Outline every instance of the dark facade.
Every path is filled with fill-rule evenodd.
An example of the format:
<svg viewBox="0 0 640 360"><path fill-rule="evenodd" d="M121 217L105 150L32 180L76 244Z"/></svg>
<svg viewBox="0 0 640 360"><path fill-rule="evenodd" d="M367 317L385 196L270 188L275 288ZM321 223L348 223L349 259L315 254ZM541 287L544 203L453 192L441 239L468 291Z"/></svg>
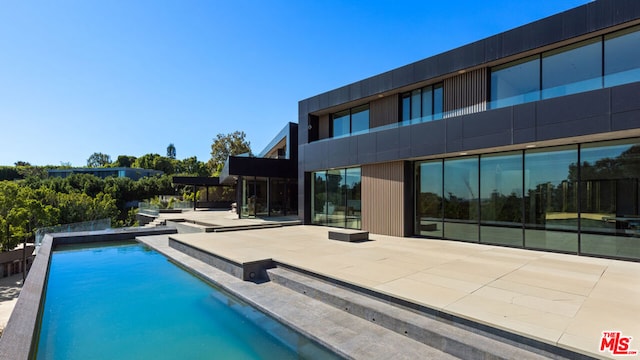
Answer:
<svg viewBox="0 0 640 360"><path fill-rule="evenodd" d="M288 123L273 139L258 156L229 156L220 175L220 184L236 186L237 210L239 217L260 217L296 215L298 210L297 199L297 172L296 167L298 159L298 124Z"/></svg>
<svg viewBox="0 0 640 360"><path fill-rule="evenodd" d="M640 78L640 2L632 0L599 0L473 43L313 97L299 102L298 213L304 223L359 228L375 233L399 236L422 236L620 258L640 259L640 246L635 245L640 234Z"/></svg>

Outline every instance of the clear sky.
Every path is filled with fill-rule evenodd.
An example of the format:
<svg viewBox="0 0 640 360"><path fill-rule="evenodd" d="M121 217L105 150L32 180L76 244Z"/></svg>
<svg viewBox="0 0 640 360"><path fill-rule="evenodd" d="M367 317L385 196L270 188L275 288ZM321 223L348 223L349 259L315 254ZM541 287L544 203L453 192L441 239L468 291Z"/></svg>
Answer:
<svg viewBox="0 0 640 360"><path fill-rule="evenodd" d="M1 0L0 8L0 165L12 165L17 161L27 161L34 165L57 165L68 162L75 166L84 166L88 157L95 152L107 153L114 160L120 155L140 156L150 152L165 155L169 143L175 144L178 159L194 156L203 161L210 159L210 146L216 134L244 130L255 154L259 152L288 121L297 122L298 101L589 2L585 0L492 1L300 0L68 0L43 1Z"/></svg>

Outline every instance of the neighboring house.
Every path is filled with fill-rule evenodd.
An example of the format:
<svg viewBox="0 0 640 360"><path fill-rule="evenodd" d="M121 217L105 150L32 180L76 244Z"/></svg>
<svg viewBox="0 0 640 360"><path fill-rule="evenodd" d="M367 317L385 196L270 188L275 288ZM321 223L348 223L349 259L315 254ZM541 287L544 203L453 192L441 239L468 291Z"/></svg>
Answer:
<svg viewBox="0 0 640 360"><path fill-rule="evenodd" d="M14 249L9 251L0 252L0 275L3 277L8 277L23 272L23 268L26 266L26 271L28 271L34 259L34 254L35 246L31 244L27 245L26 248L21 244Z"/></svg>
<svg viewBox="0 0 640 360"><path fill-rule="evenodd" d="M304 100L299 103L298 153L299 215L304 223L362 229L373 233L400 236L419 236L615 258L640 259L640 0L599 0L564 12Z"/></svg>
<svg viewBox="0 0 640 360"><path fill-rule="evenodd" d="M163 171L138 168L115 167L111 168L82 168L56 169L48 170L48 177L58 177L65 178L73 174L90 174L104 179L111 176L114 177L127 177L133 180L137 180L143 177L158 175L162 175Z"/></svg>

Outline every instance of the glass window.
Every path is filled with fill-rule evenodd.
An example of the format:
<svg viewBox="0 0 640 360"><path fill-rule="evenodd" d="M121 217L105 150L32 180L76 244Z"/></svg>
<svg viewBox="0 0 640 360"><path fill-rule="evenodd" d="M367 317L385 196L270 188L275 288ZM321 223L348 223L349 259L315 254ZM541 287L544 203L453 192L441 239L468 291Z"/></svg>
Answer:
<svg viewBox="0 0 640 360"><path fill-rule="evenodd" d="M415 122L420 122L422 111L421 109L422 101L421 102L422 93L421 89L416 89L411 92L411 117L412 123Z"/></svg>
<svg viewBox="0 0 640 360"><path fill-rule="evenodd" d="M403 94L401 98L401 119L403 123L418 123L442 118L443 97L442 92L442 84L438 84L431 86L427 86L420 89L413 90L412 92Z"/></svg>
<svg viewBox="0 0 640 360"><path fill-rule="evenodd" d="M443 199L442 195L443 189L443 162L441 160L416 163L416 216L415 233L421 235L439 237L443 237Z"/></svg>
<svg viewBox="0 0 640 360"><path fill-rule="evenodd" d="M431 86L422 89L422 121L431 121L433 118L433 90Z"/></svg>
<svg viewBox="0 0 640 360"><path fill-rule="evenodd" d="M581 252L589 254L640 259L640 248L637 244L640 231L640 139L635 139L582 145L581 153L580 173L581 177L580 200Z"/></svg>
<svg viewBox="0 0 640 360"><path fill-rule="evenodd" d="M433 85L433 118L434 120L443 118L443 84Z"/></svg>
<svg viewBox="0 0 640 360"><path fill-rule="evenodd" d="M365 132L369 129L369 105L367 104L362 106L358 107L352 109L351 116L351 131L353 135L358 133Z"/></svg>
<svg viewBox="0 0 640 360"><path fill-rule="evenodd" d="M346 223L344 227L354 229L361 229L361 168L348 168L346 171Z"/></svg>
<svg viewBox="0 0 640 360"><path fill-rule="evenodd" d="M337 169L313 173L311 208L312 224L361 229L361 172L360 168L351 168L347 169Z"/></svg>
<svg viewBox="0 0 640 360"><path fill-rule="evenodd" d="M402 95L402 111L401 118L402 122L409 122L411 118L411 98L410 93L407 93Z"/></svg>
<svg viewBox="0 0 640 360"><path fill-rule="evenodd" d="M582 42L545 53L542 58L542 98L544 99L597 89L602 87L602 43L599 38Z"/></svg>
<svg viewBox="0 0 640 360"><path fill-rule="evenodd" d="M346 204L345 181L345 172L344 168L339 170L327 170L327 202L326 207L327 221L327 225L338 227L345 227L345 208Z"/></svg>
<svg viewBox="0 0 640 360"><path fill-rule="evenodd" d="M491 98L490 108L497 108L539 100L540 88L540 57L537 55L492 68L490 81L491 87Z"/></svg>
<svg viewBox="0 0 640 360"><path fill-rule="evenodd" d="M578 244L577 183L577 146L567 146L558 148L529 150L525 152L524 174L525 206L525 247L572 252L577 252Z"/></svg>
<svg viewBox="0 0 640 360"><path fill-rule="evenodd" d="M445 238L478 242L478 203L479 199L478 178L478 157L470 157L451 159L445 159L444 164L444 236Z"/></svg>
<svg viewBox="0 0 640 360"><path fill-rule="evenodd" d="M313 177L311 193L312 191L311 206L311 219L313 224L323 225L327 223L326 217L327 187L327 179L325 171L312 173L312 179Z"/></svg>
<svg viewBox="0 0 640 360"><path fill-rule="evenodd" d="M480 187L481 217L480 238L483 243L517 246L523 247L523 195L522 181L523 177L522 165L523 155L521 151L491 155L483 155L480 159Z"/></svg>
<svg viewBox="0 0 640 360"><path fill-rule="evenodd" d="M333 137L339 137L349 135L350 131L350 111L346 110L333 114Z"/></svg>
<svg viewBox="0 0 640 360"><path fill-rule="evenodd" d="M604 51L605 76L604 81L606 87L614 86L631 82L640 81L640 27L633 28L624 30L605 36Z"/></svg>

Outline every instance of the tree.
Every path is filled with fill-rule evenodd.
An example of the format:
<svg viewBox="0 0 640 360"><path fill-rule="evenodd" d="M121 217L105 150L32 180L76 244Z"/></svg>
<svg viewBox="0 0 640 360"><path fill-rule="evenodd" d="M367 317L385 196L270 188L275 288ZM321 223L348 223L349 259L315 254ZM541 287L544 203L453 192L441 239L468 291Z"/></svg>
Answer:
<svg viewBox="0 0 640 360"><path fill-rule="evenodd" d="M22 161L18 161L14 163L16 167L21 166L30 166L32 165L28 162Z"/></svg>
<svg viewBox="0 0 640 360"><path fill-rule="evenodd" d="M117 159L113 164L114 167L125 167L129 168L133 166L133 165L136 160L136 156L119 155Z"/></svg>
<svg viewBox="0 0 640 360"><path fill-rule="evenodd" d="M171 159L176 159L176 149L173 143L170 143L167 148L167 154L166 156Z"/></svg>
<svg viewBox="0 0 640 360"><path fill-rule="evenodd" d="M251 155L250 142L246 140L246 134L242 131L236 131L229 134L217 134L211 146L211 154L212 158L209 160L208 164L214 175L219 174L229 156L247 153Z"/></svg>
<svg viewBox="0 0 640 360"><path fill-rule="evenodd" d="M104 167L110 164L111 163L111 159L109 155L97 152L95 152L88 158L87 163L87 167L93 168L94 167Z"/></svg>

